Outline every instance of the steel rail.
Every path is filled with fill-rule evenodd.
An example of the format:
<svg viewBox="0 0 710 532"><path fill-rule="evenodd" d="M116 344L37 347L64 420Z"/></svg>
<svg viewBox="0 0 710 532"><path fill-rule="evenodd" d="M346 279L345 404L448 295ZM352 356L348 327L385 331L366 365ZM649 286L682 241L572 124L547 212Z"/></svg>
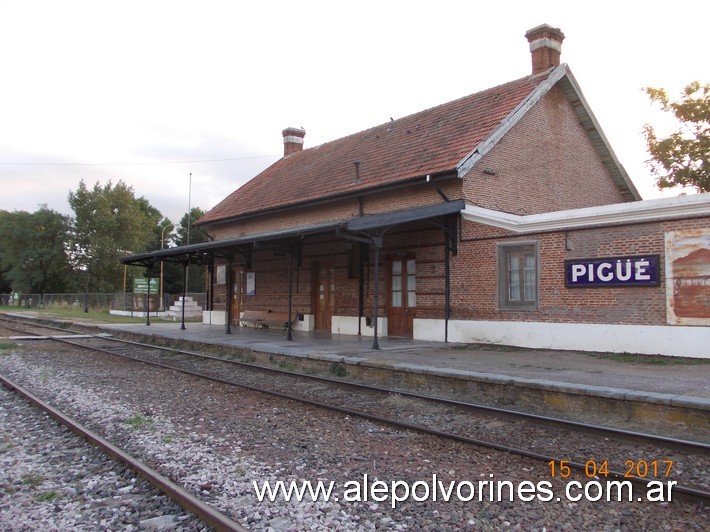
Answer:
<svg viewBox="0 0 710 532"><path fill-rule="evenodd" d="M88 441L96 447L116 460L125 464L149 482L156 488L176 502L185 510L195 515L218 531L241 532L249 530L216 509L208 505L194 496L183 488L102 437L61 412L28 390L0 374L0 381L5 388L20 395L45 412L54 419Z"/></svg>
<svg viewBox="0 0 710 532"><path fill-rule="evenodd" d="M560 458L527 450L435 429L421 425L396 420L344 407L334 405L278 391L265 389L254 386L207 375L202 373L158 362L144 360L138 357L125 354L94 346L90 346L62 338L56 338L52 340L82 348L116 356L161 368L179 372L187 375L249 390L289 400L388 425L397 428L435 436L471 445L475 445L521 456L547 463L553 461L560 462ZM676 484L673 488L673 494L679 493L689 498L700 500L704 502L710 500L710 492ZM631 482L642 488L648 488L648 480L637 477L629 477L620 471L609 470L605 477ZM586 473L586 464L565 460L566 465L579 472ZM171 349L159 346L160 350ZM157 348L147 344L146 347Z"/></svg>
<svg viewBox="0 0 710 532"><path fill-rule="evenodd" d="M322 376L313 375L255 364L237 360L232 360L217 356L112 337L101 337L102 340L112 341L142 347L203 358L229 364L237 365L260 371L284 375L363 390L389 394L396 394L407 397L477 411L534 421L539 423L558 426L567 429L572 429L602 436L609 436L664 445L679 450L699 450L703 452L710 452L710 444L691 440L687 440L593 424L502 408L402 390L360 383Z"/></svg>

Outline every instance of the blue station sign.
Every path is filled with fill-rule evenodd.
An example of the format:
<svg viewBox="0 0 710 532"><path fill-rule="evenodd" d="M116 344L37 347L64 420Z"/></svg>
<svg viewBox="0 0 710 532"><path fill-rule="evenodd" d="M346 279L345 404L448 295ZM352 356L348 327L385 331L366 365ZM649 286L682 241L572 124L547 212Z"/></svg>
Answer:
<svg viewBox="0 0 710 532"><path fill-rule="evenodd" d="M565 283L568 288L582 287L633 286L658 286L660 282L660 255L645 255L637 256L585 259L574 259L565 261Z"/></svg>

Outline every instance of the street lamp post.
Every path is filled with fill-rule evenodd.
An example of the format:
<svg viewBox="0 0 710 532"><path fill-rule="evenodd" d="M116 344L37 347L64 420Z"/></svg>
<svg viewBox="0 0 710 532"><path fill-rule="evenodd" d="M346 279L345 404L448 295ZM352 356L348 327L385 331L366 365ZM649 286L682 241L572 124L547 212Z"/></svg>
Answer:
<svg viewBox="0 0 710 532"><path fill-rule="evenodd" d="M89 311L88 297L89 287L89 272L88 263L87 263L85 271L85 280L84 303L84 313L88 313Z"/></svg>

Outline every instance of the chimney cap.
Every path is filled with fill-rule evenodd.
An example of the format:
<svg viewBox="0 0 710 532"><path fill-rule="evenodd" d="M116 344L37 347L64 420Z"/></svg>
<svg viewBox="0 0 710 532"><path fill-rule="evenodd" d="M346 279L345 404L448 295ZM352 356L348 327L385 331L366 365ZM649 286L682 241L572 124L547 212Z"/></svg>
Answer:
<svg viewBox="0 0 710 532"><path fill-rule="evenodd" d="M534 34L540 33L542 37L542 34L546 31L557 36L559 41L562 42L565 37L564 33L559 28L555 28L548 24L544 23L528 30L525 35L528 39L530 41L538 37Z"/></svg>
<svg viewBox="0 0 710 532"><path fill-rule="evenodd" d="M302 138L304 137L306 132L305 129L301 128L293 127L288 127L283 130L282 129L282 134L284 137L289 136L296 136Z"/></svg>

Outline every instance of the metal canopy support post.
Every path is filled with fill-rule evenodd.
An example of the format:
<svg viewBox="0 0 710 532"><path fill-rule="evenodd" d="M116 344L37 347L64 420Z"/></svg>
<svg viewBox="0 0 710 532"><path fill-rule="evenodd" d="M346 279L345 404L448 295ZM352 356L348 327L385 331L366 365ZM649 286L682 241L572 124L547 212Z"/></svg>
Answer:
<svg viewBox="0 0 710 532"><path fill-rule="evenodd" d="M146 271L147 277L147 287L146 308L147 312L146 313L146 326L150 326L150 298L151 272L152 264L147 267Z"/></svg>
<svg viewBox="0 0 710 532"><path fill-rule="evenodd" d="M293 341L292 332L292 323L291 319L292 313L292 287L293 283L292 274L292 248L289 246L287 254L288 264L288 304L287 327L288 330L287 335L287 341Z"/></svg>
<svg viewBox="0 0 710 532"><path fill-rule="evenodd" d="M451 311L450 304L450 258L451 246L449 224L449 220L444 220L445 244L445 304L444 315L445 321L444 342L448 343L448 330Z"/></svg>
<svg viewBox="0 0 710 532"><path fill-rule="evenodd" d="M183 261L183 280L182 303L182 309L181 330L186 330L185 323L185 307L187 284L187 270L189 265L190 259L188 255Z"/></svg>
<svg viewBox="0 0 710 532"><path fill-rule="evenodd" d="M373 233L363 231L358 234L354 233L338 232L336 234L344 238L366 244L372 243L375 248L375 268L374 275L375 279L374 292L374 336L372 350L379 350L378 335L378 317L379 295L379 268L380 250L382 247L384 234L390 227L384 227Z"/></svg>
<svg viewBox="0 0 710 532"><path fill-rule="evenodd" d="M214 277L214 265L212 261L208 265L208 282L207 289L206 310L210 312L210 316L213 309L213 299ZM211 317L210 319L210 325L211 323Z"/></svg>
<svg viewBox="0 0 710 532"><path fill-rule="evenodd" d="M376 235L370 235L375 248L375 267L374 274L375 278L374 291L374 336L372 348L374 350L380 350L378 339L378 315L379 293L379 271L380 249L382 248L384 231Z"/></svg>
<svg viewBox="0 0 710 532"><path fill-rule="evenodd" d="M369 249L365 242L358 242L359 249L358 258L358 336L361 336L362 332L362 320L364 313L364 258L369 256Z"/></svg>
<svg viewBox="0 0 710 532"><path fill-rule="evenodd" d="M363 230L359 234L355 233L338 232L337 235L350 240L361 242L367 244L372 243L375 249L374 294L374 336L372 350L379 350L378 333L379 292L379 271L380 251L383 245L384 234L391 226L381 227L371 233Z"/></svg>
<svg viewBox="0 0 710 532"><path fill-rule="evenodd" d="M445 322L444 341L448 343L448 332L449 322L451 315L451 284L450 275L451 269L450 264L452 256L456 256L458 251L457 234L457 218L451 216L444 218L442 226L443 226L445 239L445 307L444 312Z"/></svg>
<svg viewBox="0 0 710 532"><path fill-rule="evenodd" d="M234 282L232 278L233 274L232 262L232 258L230 255L227 267L226 275L227 291L226 318L226 327L225 334L232 334L231 326L232 318L231 314L232 308L232 303L234 296Z"/></svg>

